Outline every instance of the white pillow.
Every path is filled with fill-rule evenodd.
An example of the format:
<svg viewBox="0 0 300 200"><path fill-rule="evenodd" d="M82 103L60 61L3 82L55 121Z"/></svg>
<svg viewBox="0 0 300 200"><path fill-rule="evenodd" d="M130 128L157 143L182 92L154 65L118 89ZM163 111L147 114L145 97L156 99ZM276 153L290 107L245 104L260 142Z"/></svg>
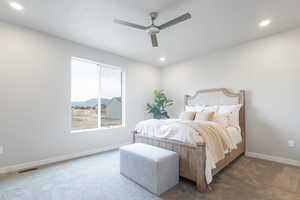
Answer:
<svg viewBox="0 0 300 200"><path fill-rule="evenodd" d="M235 111L237 110L238 112L242 106L242 104L237 104L235 105L220 105L218 111L219 113L223 113Z"/></svg>
<svg viewBox="0 0 300 200"><path fill-rule="evenodd" d="M181 112L180 116L178 117L182 120L194 120L195 116L196 113L194 112Z"/></svg>
<svg viewBox="0 0 300 200"><path fill-rule="evenodd" d="M217 112L218 110L218 106L214 105L216 106L206 106L203 110L202 112Z"/></svg>
<svg viewBox="0 0 300 200"><path fill-rule="evenodd" d="M185 111L190 112L202 112L205 107L205 105L201 105L199 106L185 106Z"/></svg>
<svg viewBox="0 0 300 200"><path fill-rule="evenodd" d="M238 104L236 105L223 105L219 106L219 108L217 112L219 114L221 114L230 113L229 118L229 126L238 127L239 127L239 112L242 106L242 104Z"/></svg>

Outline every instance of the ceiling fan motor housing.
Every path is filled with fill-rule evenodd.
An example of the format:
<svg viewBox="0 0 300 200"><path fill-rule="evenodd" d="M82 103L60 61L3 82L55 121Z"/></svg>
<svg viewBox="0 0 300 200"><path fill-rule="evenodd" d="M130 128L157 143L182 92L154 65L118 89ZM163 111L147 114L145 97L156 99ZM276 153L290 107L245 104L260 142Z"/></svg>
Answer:
<svg viewBox="0 0 300 200"><path fill-rule="evenodd" d="M148 34L150 35L154 34L158 34L160 32L159 28L153 25L151 26L147 29Z"/></svg>

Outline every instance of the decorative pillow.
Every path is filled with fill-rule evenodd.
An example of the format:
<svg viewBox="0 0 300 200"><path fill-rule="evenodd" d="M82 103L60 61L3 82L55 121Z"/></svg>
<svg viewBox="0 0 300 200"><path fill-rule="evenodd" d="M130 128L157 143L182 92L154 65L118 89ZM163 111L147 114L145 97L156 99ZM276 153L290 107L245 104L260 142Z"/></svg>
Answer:
<svg viewBox="0 0 300 200"><path fill-rule="evenodd" d="M212 116L212 121L213 121L221 125L226 128L229 126L230 126L230 121L231 113L224 113L222 114L218 113L214 113L213 118Z"/></svg>
<svg viewBox="0 0 300 200"><path fill-rule="evenodd" d="M196 113L194 112L181 112L180 116L178 117L182 120L194 120L195 116Z"/></svg>
<svg viewBox="0 0 300 200"><path fill-rule="evenodd" d="M211 121L213 116L214 112L197 112L195 116L194 122L195 121Z"/></svg>
<svg viewBox="0 0 300 200"><path fill-rule="evenodd" d="M199 106L185 106L185 111L190 112L202 112L205 107L205 105L201 105Z"/></svg>
<svg viewBox="0 0 300 200"><path fill-rule="evenodd" d="M242 106L242 104L239 104L235 105L225 105L219 106L219 108L217 112L219 114L224 114L229 113L229 126L238 127L239 127L239 112Z"/></svg>

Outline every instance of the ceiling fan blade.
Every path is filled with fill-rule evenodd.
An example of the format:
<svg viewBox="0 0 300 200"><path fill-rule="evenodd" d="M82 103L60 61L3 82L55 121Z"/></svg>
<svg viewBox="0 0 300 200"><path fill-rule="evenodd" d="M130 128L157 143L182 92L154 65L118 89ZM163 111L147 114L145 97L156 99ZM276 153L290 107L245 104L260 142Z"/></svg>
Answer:
<svg viewBox="0 0 300 200"><path fill-rule="evenodd" d="M161 30L165 29L166 28L182 22L191 18L192 17L190 13L185 13L187 14L184 14L166 23L159 26L158 28Z"/></svg>
<svg viewBox="0 0 300 200"><path fill-rule="evenodd" d="M117 19L114 19L114 23L127 26L138 29L142 30L146 30L147 28L147 27L136 24L121 20Z"/></svg>
<svg viewBox="0 0 300 200"><path fill-rule="evenodd" d="M151 34L151 39L153 48L154 47L158 47L158 42L156 34Z"/></svg>

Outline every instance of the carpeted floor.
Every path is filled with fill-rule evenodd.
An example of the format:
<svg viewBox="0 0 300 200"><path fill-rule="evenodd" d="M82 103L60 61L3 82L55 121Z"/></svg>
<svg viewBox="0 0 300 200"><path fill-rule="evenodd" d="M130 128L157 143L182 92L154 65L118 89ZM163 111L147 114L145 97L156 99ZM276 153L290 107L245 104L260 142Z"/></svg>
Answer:
<svg viewBox="0 0 300 200"><path fill-rule="evenodd" d="M9 175L0 177L0 200L105 200L165 200L250 200L300 200L300 168L250 158L242 157L228 167L216 176L212 185L213 191L206 193L200 193L196 191L195 184L189 181L182 179L178 185L159 197L155 196L119 174L119 151L112 151L97 155L53 165L34 171L16 175Z"/></svg>

